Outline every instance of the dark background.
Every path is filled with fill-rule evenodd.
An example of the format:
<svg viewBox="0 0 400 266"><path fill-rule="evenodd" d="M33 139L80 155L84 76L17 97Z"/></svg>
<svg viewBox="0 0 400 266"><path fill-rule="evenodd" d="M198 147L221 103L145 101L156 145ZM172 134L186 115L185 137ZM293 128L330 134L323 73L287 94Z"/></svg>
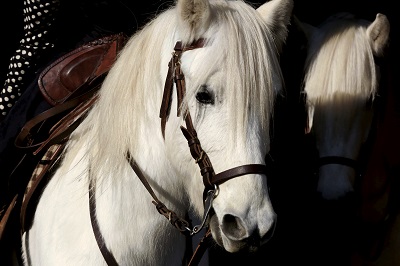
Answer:
<svg viewBox="0 0 400 266"><path fill-rule="evenodd" d="M78 36L91 28L95 24L112 31L123 31L129 34L134 32L144 24L150 18L158 12L174 1L164 1L148 0L144 2L125 0L117 1L85 0L81 1L75 0L68 0L67 8L65 8L62 15L60 31L65 37L72 38ZM361 17L373 21L377 12L386 14L392 26L391 34L393 45L398 44L398 27L399 23L397 11L395 7L395 1L383 0L342 0L332 1L310 0L295 0L294 14L303 21L312 24L317 24L324 20L328 15L341 11L349 11ZM3 6L0 12L0 19L2 51L0 54L0 82L3 82L8 66L8 61L18 45L19 41L23 35L23 1L8 0L3 2ZM256 6L260 5L264 1L248 1Z"/></svg>
<svg viewBox="0 0 400 266"><path fill-rule="evenodd" d="M223 264L242 265L294 265L300 261L309 265L333 265L343 266L348 265L348 259L333 251L346 251L349 244L346 239L338 239L346 234L344 230L328 228L333 224L324 224L319 220L315 212L318 208L304 208L309 202L307 197L312 194L309 184L304 183L304 177L310 178L310 173L308 168L304 166L313 155L311 150L302 149L309 143L301 143L304 139L293 137L291 127L277 119L277 128L283 130L275 135L276 142L273 146L276 158L285 158L277 172L284 169L282 183L272 180L271 192L280 218L275 239L261 254L249 257L240 254L236 255L227 254L217 249L212 251L212 264L217 265ZM59 33L58 45L60 50L72 49L84 36L100 28L102 32L124 32L129 35L134 33L155 15L174 1L144 1L124 0L120 1L82 0L63 0L65 4L58 20ZM295 5L293 13L302 21L316 26L330 15L335 13L344 11L353 13L359 17L370 21L374 20L377 13L383 13L388 17L391 27L388 61L389 67L396 78L398 71L399 53L397 49L399 45L399 18L398 10L395 6L396 1L382 0L338 0L334 1L312 0L294 0ZM23 37L23 1L10 0L2 2L3 6L0 10L0 20L2 51L0 55L0 82L2 86L8 67L8 61L19 44L19 40ZM285 80L289 87L295 85L299 90L302 66L297 57L302 55L295 44L294 49L289 48L290 43L296 43L297 36L289 31L288 49L284 50L282 60L288 67L284 69ZM397 112L394 116L397 120L390 126L392 130L390 137L400 135L400 107L399 81L393 78L390 85L393 90L391 96ZM280 115L288 121L299 121L296 116L292 116L297 110L292 112L285 110L283 106ZM329 243L325 242L322 235L331 236L335 241ZM398 139L391 147L398 152L400 148ZM252 3L257 7L264 1L247 1ZM400 161L397 154L393 160L397 167ZM333 210L328 206L325 210ZM337 222L333 216L333 221Z"/></svg>

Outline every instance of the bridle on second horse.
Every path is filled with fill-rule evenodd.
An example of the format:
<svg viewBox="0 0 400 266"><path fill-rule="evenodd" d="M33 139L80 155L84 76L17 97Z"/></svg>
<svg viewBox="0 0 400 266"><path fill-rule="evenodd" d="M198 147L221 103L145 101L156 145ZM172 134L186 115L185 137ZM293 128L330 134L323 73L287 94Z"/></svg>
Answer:
<svg viewBox="0 0 400 266"><path fill-rule="evenodd" d="M203 193L204 213L201 224L194 226L191 230L189 222L177 216L176 213L168 209L157 197L139 167L128 152L127 158L132 168L153 198L153 203L156 207L157 211L168 219L170 223L176 227L180 232L186 236L192 236L200 232L205 225L211 210L213 200L218 194L218 186L224 182L235 177L250 174L266 174L267 169L266 165L258 164L247 164L232 168L217 174L215 174L212 164L207 154L202 148L192 121L189 111L186 111L184 115L186 127L181 126L181 130L188 142L190 152L196 163L199 166L205 188ZM182 53L186 51L204 47L205 43L205 39L199 39L188 46L184 46L181 41L177 41L171 58L165 83L162 104L160 109L161 127L163 137L165 137L165 126L169 115L174 81L176 85L178 105L177 115L181 117L181 111L180 109L185 92L185 80L184 75L181 69L180 60ZM95 213L95 192L93 184L90 184L89 194L90 200L90 213L92 225L98 245L108 265L118 265L112 253L106 246L98 225ZM202 256L211 237L210 229L208 229L189 261L189 265L195 265L199 263Z"/></svg>
<svg viewBox="0 0 400 266"><path fill-rule="evenodd" d="M377 124L377 118L378 114L374 113L368 135L367 140L363 143L359 153L359 157L356 159L349 158L344 156L334 155L318 157L315 164L315 171L317 172L319 168L325 165L334 164L350 167L355 171L356 175L355 186L360 186L361 178L365 172L367 164L368 157L372 149L373 143L376 136ZM367 102L366 108L374 110L374 102L371 97ZM307 131L309 135L310 130L306 128L306 133Z"/></svg>
<svg viewBox="0 0 400 266"><path fill-rule="evenodd" d="M341 156L326 156L322 157L319 157L318 160L318 167L320 167L324 165L333 164L337 164L347 166L352 168L356 171L358 172L359 168L359 164L357 160Z"/></svg>

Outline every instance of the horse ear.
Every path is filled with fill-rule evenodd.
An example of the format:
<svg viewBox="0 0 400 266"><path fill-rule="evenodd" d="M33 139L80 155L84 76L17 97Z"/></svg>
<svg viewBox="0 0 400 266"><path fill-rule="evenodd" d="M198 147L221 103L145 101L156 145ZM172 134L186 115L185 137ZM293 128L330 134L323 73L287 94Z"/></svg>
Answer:
<svg viewBox="0 0 400 266"><path fill-rule="evenodd" d="M382 55L385 47L389 40L390 24L386 16L382 14L378 13L375 20L368 27L366 32L368 37L369 37L374 55L378 56Z"/></svg>
<svg viewBox="0 0 400 266"><path fill-rule="evenodd" d="M204 32L208 27L210 23L211 17L211 12L210 7L209 0L178 0L177 5L179 21L178 25L180 26L182 37L183 39L188 41L198 39Z"/></svg>
<svg viewBox="0 0 400 266"><path fill-rule="evenodd" d="M276 44L280 51L281 50L286 39L288 34L287 26L289 25L292 13L293 7L293 0L270 0L257 8L257 10L261 16L276 36Z"/></svg>
<svg viewBox="0 0 400 266"><path fill-rule="evenodd" d="M295 16L293 16L292 22L294 26L303 32L305 36L308 41L310 40L312 35L313 35L316 30L317 32L317 28L307 23L301 21Z"/></svg>

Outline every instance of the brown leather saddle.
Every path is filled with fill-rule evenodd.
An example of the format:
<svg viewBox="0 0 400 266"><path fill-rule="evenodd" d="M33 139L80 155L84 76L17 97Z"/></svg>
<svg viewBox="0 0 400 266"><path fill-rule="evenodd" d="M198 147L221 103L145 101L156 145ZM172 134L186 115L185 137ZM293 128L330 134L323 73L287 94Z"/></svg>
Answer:
<svg viewBox="0 0 400 266"><path fill-rule="evenodd" d="M102 37L79 47L56 60L41 72L38 82L39 89L44 98L52 107L27 121L15 139L15 146L24 150L37 158L37 165L31 177L25 178L29 182L21 182L20 186L25 192L24 194L16 192L11 194L9 201L2 204L0 211L0 242L5 242L6 231L18 228L22 232L28 228L35 209L35 203L40 194L41 189L46 183L46 175L62 151L65 143L72 132L79 124L85 114L96 100L96 93L125 43L128 38L122 33Z"/></svg>

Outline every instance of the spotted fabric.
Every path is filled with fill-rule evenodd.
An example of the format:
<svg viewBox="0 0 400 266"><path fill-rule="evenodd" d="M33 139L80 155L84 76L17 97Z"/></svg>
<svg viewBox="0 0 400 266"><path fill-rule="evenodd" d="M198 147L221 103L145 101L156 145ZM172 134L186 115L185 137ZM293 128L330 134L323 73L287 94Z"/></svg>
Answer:
<svg viewBox="0 0 400 266"><path fill-rule="evenodd" d="M10 60L8 71L3 87L0 93L0 121L5 117L21 95L26 87L30 82L28 79L30 72L35 71L36 64L47 49L54 47L54 43L49 36L50 31L55 19L55 14L58 10L60 5L60 0L24 0L24 7L23 11L24 17L24 37L19 41L19 46Z"/></svg>

